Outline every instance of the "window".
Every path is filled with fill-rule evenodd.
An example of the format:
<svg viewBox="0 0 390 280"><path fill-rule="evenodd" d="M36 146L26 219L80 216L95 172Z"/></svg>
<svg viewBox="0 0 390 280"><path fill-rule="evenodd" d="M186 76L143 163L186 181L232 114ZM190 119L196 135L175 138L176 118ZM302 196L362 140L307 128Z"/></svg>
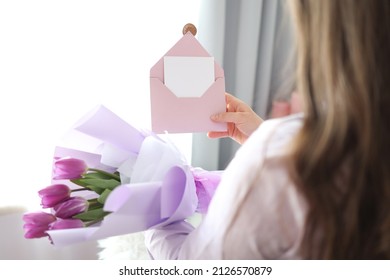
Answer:
<svg viewBox="0 0 390 280"><path fill-rule="evenodd" d="M138 127L150 128L149 82L149 70L154 64L181 36L182 27L189 22L197 24L200 4L200 0L180 0L92 1L77 0L63 1L29 1L4 1L0 3L0 91L2 99L0 106L2 138L0 143L2 179L1 184L0 206L11 205L24 205L31 208L37 208L40 203L35 192L50 184L51 162L54 148L68 129L81 117L98 104L103 104L128 122ZM191 146L191 135L174 135L173 139L186 156L190 158Z"/></svg>

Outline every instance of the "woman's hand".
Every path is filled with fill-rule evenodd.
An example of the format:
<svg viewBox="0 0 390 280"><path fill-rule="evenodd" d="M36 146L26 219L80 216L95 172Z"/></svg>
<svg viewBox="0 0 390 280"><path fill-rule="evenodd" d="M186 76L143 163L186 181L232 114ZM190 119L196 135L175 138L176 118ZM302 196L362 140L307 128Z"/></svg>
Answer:
<svg viewBox="0 0 390 280"><path fill-rule="evenodd" d="M219 122L227 122L227 131L217 132L219 131L212 131L208 132L208 137L213 138L231 137L233 139L238 143L243 144L248 138L260 125L263 121L249 106L239 99L227 93L225 94L226 98L227 110L226 112L217 114L210 117L212 121Z"/></svg>

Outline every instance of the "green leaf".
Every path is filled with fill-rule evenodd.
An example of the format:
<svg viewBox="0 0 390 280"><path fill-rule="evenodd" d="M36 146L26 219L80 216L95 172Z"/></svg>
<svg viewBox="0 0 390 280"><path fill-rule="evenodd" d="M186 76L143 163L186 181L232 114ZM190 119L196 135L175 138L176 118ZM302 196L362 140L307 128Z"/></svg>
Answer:
<svg viewBox="0 0 390 280"><path fill-rule="evenodd" d="M111 179L113 178L105 174L97 172L89 172L91 173L84 174L83 178L88 179Z"/></svg>
<svg viewBox="0 0 390 280"><path fill-rule="evenodd" d="M102 219L102 218L110 213L111 212L105 212L102 208L98 208L98 209L91 210L86 212L75 215L73 218L79 219L85 222L86 221L93 221Z"/></svg>
<svg viewBox="0 0 390 280"><path fill-rule="evenodd" d="M88 168L88 171L93 172L95 172L103 175L108 177L109 178L113 179L119 182L121 181L120 178L120 176L115 172L116 173L111 173L100 169L90 168Z"/></svg>
<svg viewBox="0 0 390 280"><path fill-rule="evenodd" d="M98 202L99 202L103 204L104 204L107 198L111 192L111 190L107 189L106 188L100 196L99 195Z"/></svg>
<svg viewBox="0 0 390 280"><path fill-rule="evenodd" d="M94 199L88 200L89 205L88 210L89 211L101 208L103 208L104 205L102 203L98 202L98 198L96 198Z"/></svg>
<svg viewBox="0 0 390 280"><path fill-rule="evenodd" d="M100 195L101 194L103 193L105 189L98 187L90 185L88 185L85 187L91 190Z"/></svg>
<svg viewBox="0 0 390 280"><path fill-rule="evenodd" d="M75 184L83 187L87 187L89 185L81 180L84 180L81 178L79 179L71 179L70 181Z"/></svg>
<svg viewBox="0 0 390 280"><path fill-rule="evenodd" d="M116 187L121 184L121 183L114 179L104 180L106 179L79 179L80 182L84 184L86 184L87 187L93 186L98 188L114 190L113 189Z"/></svg>

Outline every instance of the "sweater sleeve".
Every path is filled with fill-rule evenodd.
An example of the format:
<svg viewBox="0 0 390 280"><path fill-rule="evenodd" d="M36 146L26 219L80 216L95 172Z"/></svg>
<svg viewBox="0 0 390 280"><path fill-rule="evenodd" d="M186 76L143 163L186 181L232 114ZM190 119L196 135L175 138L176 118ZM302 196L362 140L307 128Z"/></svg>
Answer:
<svg viewBox="0 0 390 280"><path fill-rule="evenodd" d="M180 221L162 227L157 229L151 229L145 232L145 242L147 246L148 251L152 259L178 259L179 253L181 249L183 243L187 237L195 228L189 223L185 221Z"/></svg>

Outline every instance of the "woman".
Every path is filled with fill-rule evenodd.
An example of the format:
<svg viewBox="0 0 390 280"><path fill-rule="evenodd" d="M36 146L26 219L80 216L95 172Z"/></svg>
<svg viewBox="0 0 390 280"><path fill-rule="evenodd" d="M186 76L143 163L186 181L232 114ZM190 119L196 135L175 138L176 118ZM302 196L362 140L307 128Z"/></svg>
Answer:
<svg viewBox="0 0 390 280"><path fill-rule="evenodd" d="M147 246L153 258L224 259L390 259L390 80L388 76L390 55L390 2L381 0L293 0L290 4L296 29L298 63L297 68L297 89L302 98L304 114L262 122L246 105L227 94L228 112L212 117L215 121L229 122L229 130L225 133L209 132L210 137L231 136L243 145L227 169L204 219L198 228L194 229L184 221L146 232Z"/></svg>

